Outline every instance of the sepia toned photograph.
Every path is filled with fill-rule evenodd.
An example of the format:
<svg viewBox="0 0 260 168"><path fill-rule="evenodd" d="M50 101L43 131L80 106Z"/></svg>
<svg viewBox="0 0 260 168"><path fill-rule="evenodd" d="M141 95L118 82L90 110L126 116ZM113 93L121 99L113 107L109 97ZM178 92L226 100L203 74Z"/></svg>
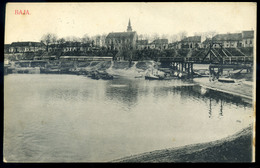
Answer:
<svg viewBox="0 0 260 168"><path fill-rule="evenodd" d="M174 162L231 162L255 162L256 52L256 3L248 2L178 2L88 3L6 3L4 47L4 110L3 163L51 163L132 162L137 163L150 162L155 163Z"/></svg>

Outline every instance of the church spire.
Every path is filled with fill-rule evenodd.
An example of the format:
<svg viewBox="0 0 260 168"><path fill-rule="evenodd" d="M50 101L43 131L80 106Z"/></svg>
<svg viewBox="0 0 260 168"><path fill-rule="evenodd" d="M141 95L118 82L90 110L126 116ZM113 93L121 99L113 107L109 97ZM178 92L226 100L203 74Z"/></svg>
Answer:
<svg viewBox="0 0 260 168"><path fill-rule="evenodd" d="M129 20L127 28L127 32L132 32L131 22L130 21L130 17Z"/></svg>

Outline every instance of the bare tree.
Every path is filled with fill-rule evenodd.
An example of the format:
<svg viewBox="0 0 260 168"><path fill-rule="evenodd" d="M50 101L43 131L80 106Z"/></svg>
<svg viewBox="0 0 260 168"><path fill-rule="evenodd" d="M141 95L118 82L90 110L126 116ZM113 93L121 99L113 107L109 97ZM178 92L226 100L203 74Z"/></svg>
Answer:
<svg viewBox="0 0 260 168"><path fill-rule="evenodd" d="M145 35L142 34L138 35L139 40L143 40L144 36Z"/></svg>
<svg viewBox="0 0 260 168"><path fill-rule="evenodd" d="M160 39L159 38L159 34L157 33L153 33L152 36L152 40Z"/></svg>
<svg viewBox="0 0 260 168"><path fill-rule="evenodd" d="M44 35L43 35L41 39L41 43L42 42L47 46L46 49L48 52L48 48L49 44L54 43L56 43L57 39L57 35L55 34L48 33Z"/></svg>
<svg viewBox="0 0 260 168"><path fill-rule="evenodd" d="M66 42L67 41L78 42L81 40L79 37L73 36L69 36L65 37Z"/></svg>
<svg viewBox="0 0 260 168"><path fill-rule="evenodd" d="M108 34L103 33L101 36L101 46L105 46L105 42L107 35Z"/></svg>
<svg viewBox="0 0 260 168"><path fill-rule="evenodd" d="M95 35L90 38L92 42L93 40L94 42L95 47L96 46L100 46L101 36L102 35L98 34L96 35Z"/></svg>
<svg viewBox="0 0 260 168"><path fill-rule="evenodd" d="M162 34L161 37L163 39L168 39L169 35L167 34Z"/></svg>
<svg viewBox="0 0 260 168"><path fill-rule="evenodd" d="M146 40L151 41L152 40L150 35L148 34L143 34L143 40Z"/></svg>
<svg viewBox="0 0 260 168"><path fill-rule="evenodd" d="M185 31L181 31L183 32L178 33L180 41L181 40L182 40L187 37L187 32Z"/></svg>
<svg viewBox="0 0 260 168"><path fill-rule="evenodd" d="M61 38L57 40L58 44L60 44L65 43L65 39L63 38Z"/></svg>
<svg viewBox="0 0 260 168"><path fill-rule="evenodd" d="M91 39L89 35L87 34L85 34L81 39L81 40L83 43L87 43L91 41Z"/></svg>
<svg viewBox="0 0 260 168"><path fill-rule="evenodd" d="M208 38L212 38L218 33L216 31L209 31L205 33L206 37Z"/></svg>
<svg viewBox="0 0 260 168"><path fill-rule="evenodd" d="M170 35L170 40L172 43L178 41L178 39L179 39L177 34L172 34L174 35Z"/></svg>

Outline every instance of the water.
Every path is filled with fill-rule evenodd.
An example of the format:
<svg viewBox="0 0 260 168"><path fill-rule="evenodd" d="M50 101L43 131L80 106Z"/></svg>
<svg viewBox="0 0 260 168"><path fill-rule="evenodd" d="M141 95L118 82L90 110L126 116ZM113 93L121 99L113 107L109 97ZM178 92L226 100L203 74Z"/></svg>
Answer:
<svg viewBox="0 0 260 168"><path fill-rule="evenodd" d="M68 75L22 74L11 74L4 77L4 100L4 159L10 162L96 162L109 161L123 157L145 152L197 143L206 142L226 137L233 134L252 123L253 119L252 105L245 102L240 98L204 89L192 83L178 80L166 81L149 81L142 79L134 79L121 78L109 81L99 80L93 80L84 76Z"/></svg>

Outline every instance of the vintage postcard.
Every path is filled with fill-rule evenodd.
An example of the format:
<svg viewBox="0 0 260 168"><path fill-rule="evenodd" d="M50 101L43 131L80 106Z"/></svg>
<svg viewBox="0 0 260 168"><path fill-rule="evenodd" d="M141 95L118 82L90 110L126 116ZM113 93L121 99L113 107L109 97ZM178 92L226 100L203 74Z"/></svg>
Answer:
<svg viewBox="0 0 260 168"><path fill-rule="evenodd" d="M39 163L62 162L221 162L255 162L255 119L256 49L256 3L237 2L171 3L118 3L6 3L4 51L4 128L3 161L9 163L35 162Z"/></svg>

